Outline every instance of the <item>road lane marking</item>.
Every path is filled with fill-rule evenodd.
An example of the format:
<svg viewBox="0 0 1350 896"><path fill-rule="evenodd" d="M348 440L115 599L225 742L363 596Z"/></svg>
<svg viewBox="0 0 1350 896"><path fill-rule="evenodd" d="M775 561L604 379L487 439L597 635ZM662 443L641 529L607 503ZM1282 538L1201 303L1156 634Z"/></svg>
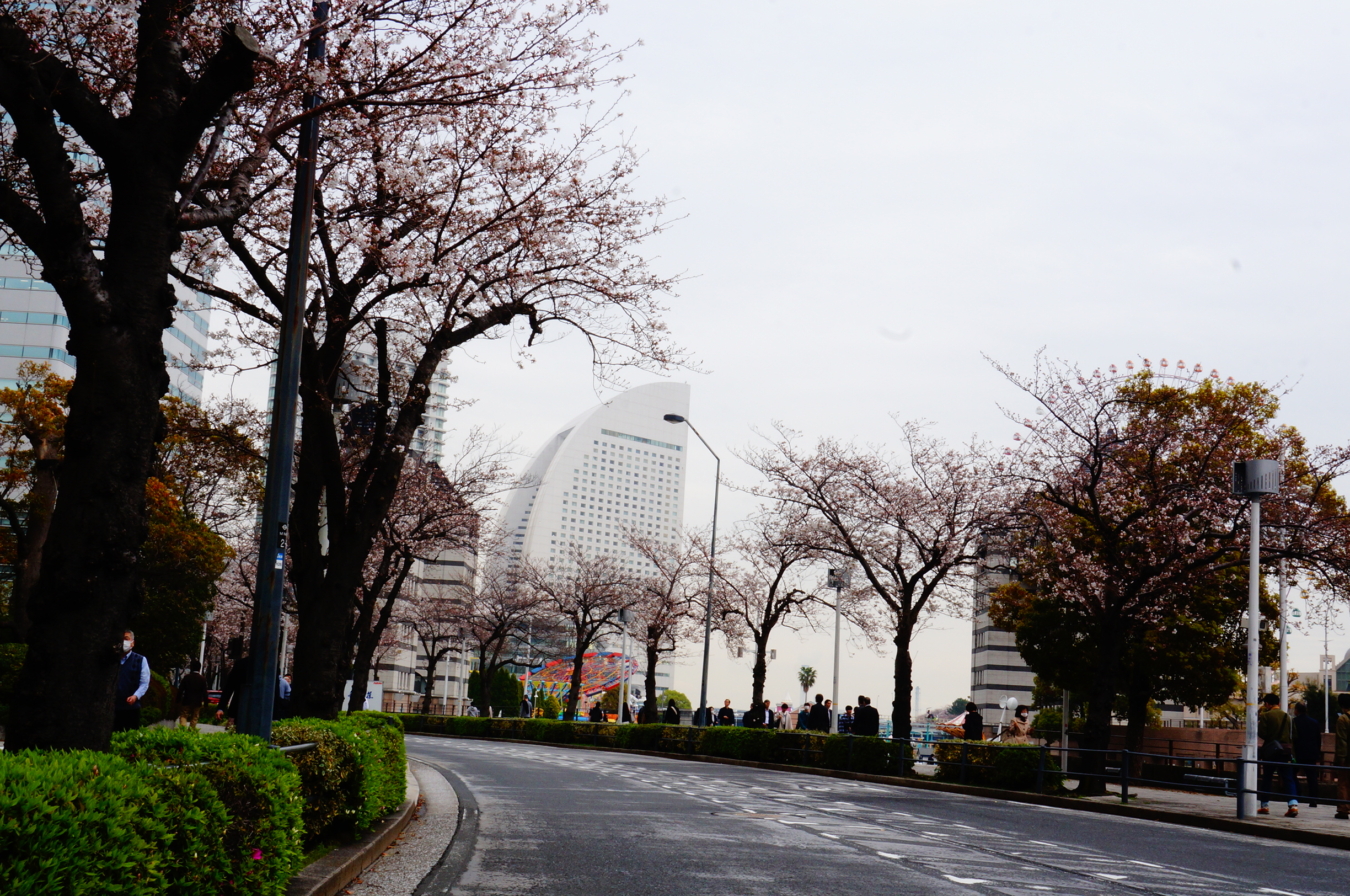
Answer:
<svg viewBox="0 0 1350 896"><path fill-rule="evenodd" d="M989 883L988 880L976 878L963 878L947 874L942 876L953 882L964 885L972 885L985 883Z"/></svg>
<svg viewBox="0 0 1350 896"><path fill-rule="evenodd" d="M888 859L899 859L902 857L895 854L884 852L877 852L878 856Z"/></svg>

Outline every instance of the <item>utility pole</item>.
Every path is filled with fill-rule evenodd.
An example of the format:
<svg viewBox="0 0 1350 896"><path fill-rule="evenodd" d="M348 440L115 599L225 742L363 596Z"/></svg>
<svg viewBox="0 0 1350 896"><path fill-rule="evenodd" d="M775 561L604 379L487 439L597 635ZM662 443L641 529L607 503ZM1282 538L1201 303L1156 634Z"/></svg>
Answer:
<svg viewBox="0 0 1350 896"><path fill-rule="evenodd" d="M250 645L251 664L238 723L239 731L270 740L273 710L278 678L277 646L279 641L293 465L304 304L306 292L319 140L319 94L313 91L305 93L301 106L308 114L301 125L296 157L296 182L293 200L285 285L283 319L280 335L261 531L257 578ZM314 5L314 23L308 38L308 60L312 68L325 59L329 3L325 0Z"/></svg>
<svg viewBox="0 0 1350 896"><path fill-rule="evenodd" d="M1288 632L1287 613L1287 599L1289 590L1286 572L1286 560L1282 557L1278 562L1279 616L1279 693L1281 710L1287 713L1289 705L1287 661L1287 636Z"/></svg>
<svg viewBox="0 0 1350 896"><path fill-rule="evenodd" d="M1257 734L1259 693L1260 575L1260 547L1261 501L1264 496L1277 494L1280 487L1280 464L1273 460L1251 460L1233 463L1232 494L1249 499L1250 525L1249 588L1248 603L1246 723L1237 810L1239 819L1255 815L1257 796Z"/></svg>
<svg viewBox="0 0 1350 896"><path fill-rule="evenodd" d="M836 599L834 607L834 645L832 691L833 712L831 717L830 728L831 733L838 733L838 721L840 713L840 689L839 685L841 645L841 600L842 590L851 584L851 570L830 569L827 576L827 586L836 590Z"/></svg>

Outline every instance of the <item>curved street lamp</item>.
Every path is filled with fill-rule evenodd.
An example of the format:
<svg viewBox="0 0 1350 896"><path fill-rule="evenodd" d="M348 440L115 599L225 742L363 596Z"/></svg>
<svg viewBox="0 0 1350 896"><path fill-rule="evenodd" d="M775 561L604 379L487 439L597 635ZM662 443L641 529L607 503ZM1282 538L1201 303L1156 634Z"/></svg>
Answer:
<svg viewBox="0 0 1350 896"><path fill-rule="evenodd" d="M674 424L685 423L715 459L716 463L713 517L710 544L710 557L707 599L705 603L705 634L699 707L695 715L695 723L707 727L710 723L708 717L708 685L711 627L711 608L714 586L717 516L720 485L720 458L712 449L693 425L683 416L676 414L667 414L662 418L667 422Z"/></svg>

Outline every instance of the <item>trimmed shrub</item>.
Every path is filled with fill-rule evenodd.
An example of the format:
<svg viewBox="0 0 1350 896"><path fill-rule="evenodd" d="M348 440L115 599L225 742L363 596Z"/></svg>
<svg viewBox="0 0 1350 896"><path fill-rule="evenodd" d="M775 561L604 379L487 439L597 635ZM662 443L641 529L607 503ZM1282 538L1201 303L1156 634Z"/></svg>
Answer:
<svg viewBox="0 0 1350 896"><path fill-rule="evenodd" d="M994 767L991 777L993 784L998 787L1020 790L1035 790L1042 756L1041 747L1033 745L1009 745L999 749L993 763ZM1046 750L1044 758L1043 786L1046 792L1056 792L1061 788L1064 778L1054 753Z"/></svg>
<svg viewBox="0 0 1350 896"><path fill-rule="evenodd" d="M357 808L361 801L361 770L357 760L357 751L350 738L342 736L335 728L334 723L311 719L290 719L277 723L273 729L273 741L280 747L312 742L318 745L310 751L285 754L293 764L300 777L304 803L302 814L306 849L330 838L350 838L356 831Z"/></svg>
<svg viewBox="0 0 1350 896"><path fill-rule="evenodd" d="M287 719L273 726L273 743L283 747L312 742L318 744L313 750L287 754L300 774L305 795L305 832L308 845L332 838L347 839L365 834L375 822L397 808L405 798L406 787L403 724L399 718L379 712L359 712L345 715L337 721L313 719Z"/></svg>
<svg viewBox="0 0 1350 896"><path fill-rule="evenodd" d="M404 744L404 731L401 720L397 716L380 712L364 711L347 714L340 720L348 725L354 736L358 762L363 770L362 789L363 796L361 808L357 815L358 830L365 832L378 820L398 808L406 798L406 760Z"/></svg>
<svg viewBox="0 0 1350 896"><path fill-rule="evenodd" d="M820 764L823 768L872 774L897 774L899 770L899 757L902 747L908 760L913 758L913 751L909 744L899 744L873 736L852 736L835 734L825 738Z"/></svg>
<svg viewBox="0 0 1350 896"><path fill-rule="evenodd" d="M112 743L113 753L150 766L172 766L186 773L202 775L224 808L226 822L214 834L223 851L225 882L215 891L224 894L243 893L280 894L302 863L301 839L303 801L299 776L289 759L257 738L233 734L201 734L190 730L159 727L115 734ZM183 809L164 798L163 803L177 813Z"/></svg>
<svg viewBox="0 0 1350 896"><path fill-rule="evenodd" d="M19 753L0 753L0 874L6 896L46 896L50 894L158 894L166 891L167 846L173 841L171 810L154 778L125 759L91 751L46 753L27 751Z"/></svg>
<svg viewBox="0 0 1350 896"><path fill-rule="evenodd" d="M961 746L966 745L967 764L965 784L1011 789L1034 790L1042 751L1038 745L1009 745L980 741L940 741L935 747L935 756L939 763L936 777L940 780L958 783L961 779ZM1060 789L1064 779L1054 751L1046 751L1045 760L1044 787L1048 793Z"/></svg>

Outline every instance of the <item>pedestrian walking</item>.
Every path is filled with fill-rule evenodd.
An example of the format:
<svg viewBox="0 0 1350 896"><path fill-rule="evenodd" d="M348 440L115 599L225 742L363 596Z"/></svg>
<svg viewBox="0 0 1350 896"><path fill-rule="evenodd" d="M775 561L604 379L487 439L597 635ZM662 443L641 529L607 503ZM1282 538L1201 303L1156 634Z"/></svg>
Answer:
<svg viewBox="0 0 1350 896"><path fill-rule="evenodd" d="M869 697L861 695L858 697L859 705L855 711L852 729L853 733L858 736L878 736L880 729L879 711L873 706Z"/></svg>
<svg viewBox="0 0 1350 896"><path fill-rule="evenodd" d="M734 726L736 722L735 713L731 706L731 701L726 699L722 708L717 711L716 725L720 726Z"/></svg>
<svg viewBox="0 0 1350 896"><path fill-rule="evenodd" d="M1294 714L1292 721L1292 745L1295 764L1295 783L1301 772L1305 782L1305 794L1309 807L1317 807L1317 803L1322 755L1322 735L1323 727L1321 721L1309 715L1306 704L1300 701L1293 704Z"/></svg>
<svg viewBox="0 0 1350 896"><path fill-rule="evenodd" d="M663 723L671 725L678 725L680 721L680 711L674 700L670 699L663 715Z"/></svg>
<svg viewBox="0 0 1350 896"><path fill-rule="evenodd" d="M1343 820L1350 819L1350 769L1345 767L1350 765L1350 694L1342 693L1337 695L1337 703L1340 710L1335 727L1335 748L1333 761L1337 788L1337 801L1335 818Z"/></svg>
<svg viewBox="0 0 1350 896"><path fill-rule="evenodd" d="M1029 720L1029 708L1021 705L1015 712L1003 739L1005 743L1016 744L1030 744L1033 729Z"/></svg>
<svg viewBox="0 0 1350 896"><path fill-rule="evenodd" d="M179 682L179 711L177 727L188 727L196 732L200 711L207 701L208 692L206 679L201 673L201 662L195 659L190 662L190 670Z"/></svg>
<svg viewBox="0 0 1350 896"><path fill-rule="evenodd" d="M839 724L838 733L843 734L847 734L851 733L854 722L853 705L846 705L845 710L839 717Z"/></svg>
<svg viewBox="0 0 1350 896"><path fill-rule="evenodd" d="M794 726L796 717L791 711L790 704L784 703L779 706L777 726L778 730L791 730Z"/></svg>
<svg viewBox="0 0 1350 896"><path fill-rule="evenodd" d="M115 687L114 721L113 732L140 728L141 701L151 682L151 674L148 662L144 657L134 651L135 637L132 631L126 630L120 651L118 676Z"/></svg>
<svg viewBox="0 0 1350 896"><path fill-rule="evenodd" d="M965 740L984 740L984 725L982 716L979 712L976 704L972 701L967 703L965 718L962 725L963 729L963 736Z"/></svg>
<svg viewBox="0 0 1350 896"><path fill-rule="evenodd" d="M807 727L812 731L827 732L830 727L830 716L824 702L823 694L816 694L815 702L810 708Z"/></svg>
<svg viewBox="0 0 1350 896"><path fill-rule="evenodd" d="M1285 817L1298 817L1297 791L1291 765L1292 753L1289 748L1292 738L1292 727L1288 714L1279 708L1279 697L1273 693L1265 695L1259 715L1257 735L1261 742L1258 755L1262 772L1259 794L1261 798L1258 814L1269 815L1268 798L1272 792L1275 778L1279 777L1282 793L1289 795Z"/></svg>

